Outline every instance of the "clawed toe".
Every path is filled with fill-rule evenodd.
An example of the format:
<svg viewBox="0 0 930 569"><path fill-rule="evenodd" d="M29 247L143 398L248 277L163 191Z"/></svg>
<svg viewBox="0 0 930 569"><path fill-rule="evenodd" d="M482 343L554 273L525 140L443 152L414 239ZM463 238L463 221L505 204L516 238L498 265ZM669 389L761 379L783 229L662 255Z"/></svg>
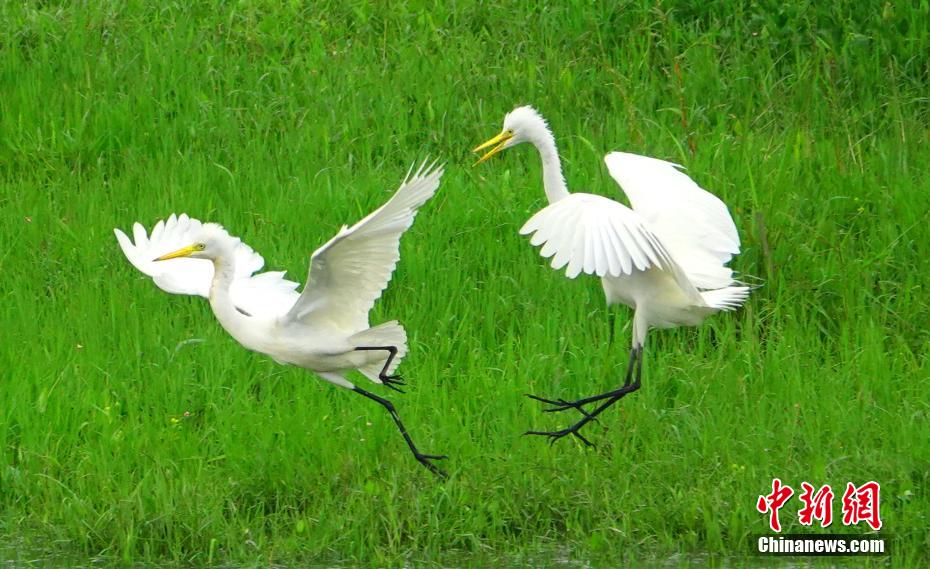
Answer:
<svg viewBox="0 0 930 569"><path fill-rule="evenodd" d="M431 462L433 460L442 460L448 458L446 455L431 455L418 453L415 454L415 458L428 469L440 478L444 479L448 477L447 473Z"/></svg>
<svg viewBox="0 0 930 569"><path fill-rule="evenodd" d="M596 446L580 433L577 427L572 427L551 432L541 431L529 431L524 434L529 435L545 436L549 438L550 445L569 434L572 434L589 447L593 447Z"/></svg>
<svg viewBox="0 0 930 569"><path fill-rule="evenodd" d="M585 416L589 416L588 412L583 407L581 403L568 401L564 399L553 400L530 394L525 394L530 398L545 404L550 405L551 408L543 409L543 412L551 413L565 411L571 409L575 409Z"/></svg>
<svg viewBox="0 0 930 569"><path fill-rule="evenodd" d="M390 376L385 376L379 377L384 385L393 390L402 393L406 392L396 386L405 386L406 382L398 375L394 375Z"/></svg>
<svg viewBox="0 0 930 569"><path fill-rule="evenodd" d="M419 454L418 458L430 460L443 460L448 459L448 455L437 455Z"/></svg>
<svg viewBox="0 0 930 569"><path fill-rule="evenodd" d="M561 404L562 400L556 401L545 398L532 394L525 394L527 397L545 404L556 406Z"/></svg>
<svg viewBox="0 0 930 569"><path fill-rule="evenodd" d="M550 432L544 431L529 431L524 434L549 437L550 445L569 434L573 435L588 447L595 447L592 443L579 432L588 423L596 421L599 415L618 401L641 387L642 363L642 347L638 346L632 350L626 374L621 387L608 392L572 401L561 399L554 400L528 394L528 397L550 406L544 412L552 413L574 409L578 410L583 416L579 421L564 429ZM590 404L595 405L590 411L584 407Z"/></svg>

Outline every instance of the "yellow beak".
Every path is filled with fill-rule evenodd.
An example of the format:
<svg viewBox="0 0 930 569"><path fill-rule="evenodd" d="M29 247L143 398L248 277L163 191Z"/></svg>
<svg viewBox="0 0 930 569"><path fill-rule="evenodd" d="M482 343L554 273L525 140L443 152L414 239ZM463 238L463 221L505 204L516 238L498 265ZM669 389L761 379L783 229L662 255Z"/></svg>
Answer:
<svg viewBox="0 0 930 569"><path fill-rule="evenodd" d="M187 257L194 253L198 251L197 245L192 245L167 254L165 254L153 260L156 261L163 261L178 258Z"/></svg>
<svg viewBox="0 0 930 569"><path fill-rule="evenodd" d="M503 131L498 135L475 148L472 152L477 152L496 144L496 146L484 155L474 164L475 166L484 162L494 155L501 151L508 140L509 141L514 136L512 132L508 131Z"/></svg>

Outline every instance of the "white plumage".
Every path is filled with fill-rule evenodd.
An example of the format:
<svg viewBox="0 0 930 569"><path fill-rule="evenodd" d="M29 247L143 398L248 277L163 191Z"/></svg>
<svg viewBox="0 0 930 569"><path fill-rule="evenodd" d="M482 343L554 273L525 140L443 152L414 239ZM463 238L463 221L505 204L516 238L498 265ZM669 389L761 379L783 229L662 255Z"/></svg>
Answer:
<svg viewBox="0 0 930 569"><path fill-rule="evenodd" d="M297 321L326 321L341 329L354 333L368 328L368 313L387 285L399 259L399 241L402 234L412 225L418 208L436 191L443 170L439 169L431 173L419 174L406 184L385 204L350 228L343 226L337 235L313 253L306 287L288 316Z"/></svg>
<svg viewBox="0 0 930 569"><path fill-rule="evenodd" d="M622 152L612 152L604 158L611 175L627 196L635 212L648 226L678 262L693 285L698 288L707 289L726 287L733 283L732 270L724 265L740 251L740 242L735 225L726 206L720 199L703 189L680 170L681 166L658 159Z"/></svg>
<svg viewBox="0 0 930 569"><path fill-rule="evenodd" d="M543 209L528 220L520 230L522 235L533 234L530 243L534 246L544 245L539 253L546 258L552 257L551 268L558 270L568 265L565 273L568 278L576 278L580 273L595 274L601 277L631 275L635 271L644 271L652 267L661 268L671 261L666 251L635 213L621 204L597 195L577 193L571 194Z"/></svg>
<svg viewBox="0 0 930 569"><path fill-rule="evenodd" d="M168 293L200 296L208 299L214 273L214 263L207 259L186 257L157 262L153 259L177 250L194 242L197 234L203 230L204 224L199 220L190 218L187 214L172 215L166 220L159 220L153 228L150 236L139 222L133 224L133 241L121 230L113 229L124 255L139 271L152 278L158 287ZM294 304L300 295L296 291L298 283L286 280L284 271L274 271L254 274L264 267L264 259L250 247L237 238L231 236L230 247L233 252L235 272L230 291L233 302L238 309L249 314L284 315Z"/></svg>
<svg viewBox="0 0 930 569"><path fill-rule="evenodd" d="M245 348L271 356L276 361L312 370L325 380L364 395L387 408L418 461L438 475L442 472L429 461L444 457L419 453L390 402L359 388L347 379L345 374L356 369L372 381L395 389L404 383L393 373L407 352L405 330L396 320L369 327L368 313L389 282L399 258L399 242L403 233L412 225L418 209L438 190L443 168L424 164L406 179L386 203L351 227L343 226L336 235L312 254L307 284L299 294L296 283L285 279L285 272L260 272L265 260L250 247L215 223L205 223L182 214L157 223L149 236L138 222L133 227L134 242L118 228L114 232L125 255L138 270L153 278L158 287L170 293L206 296L219 322Z"/></svg>
<svg viewBox="0 0 930 569"><path fill-rule="evenodd" d="M532 246L541 246L540 255L551 260L551 266L573 279L582 273L600 276L608 304L624 304L634 309L631 358L623 387L604 394L573 401L533 398L553 405L546 411L580 410L586 416L569 428L554 432L530 432L552 436L554 440L571 433L588 443L577 431L621 397L639 388L643 348L648 328L698 324L707 316L720 310L734 310L746 300L750 289L735 281L726 263L739 251L739 238L725 203L699 186L673 163L628 153L613 152L604 157L610 174L624 190L634 208L598 195L568 192L553 135L545 120L533 107L519 107L505 117L503 132L474 150L490 149L479 163L507 148L528 141L538 149L542 160L544 188L550 204L531 217L519 231L530 236ZM582 405L607 400L589 414Z"/></svg>

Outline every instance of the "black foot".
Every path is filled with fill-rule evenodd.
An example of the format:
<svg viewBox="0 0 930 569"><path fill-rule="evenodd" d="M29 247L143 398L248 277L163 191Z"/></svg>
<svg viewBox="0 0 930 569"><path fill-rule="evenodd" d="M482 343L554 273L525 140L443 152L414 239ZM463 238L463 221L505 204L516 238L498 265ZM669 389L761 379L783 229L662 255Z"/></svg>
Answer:
<svg viewBox="0 0 930 569"><path fill-rule="evenodd" d="M560 439L570 434L574 435L588 447L592 447L596 446L592 443L579 432L582 425L577 425L557 431L550 432L540 431L529 431L524 434L550 437L549 438L550 445L553 444Z"/></svg>
<svg viewBox="0 0 930 569"><path fill-rule="evenodd" d="M579 433L580 429L592 421L596 421L598 416L608 408L627 395L641 388L642 362L642 347L637 347L631 350L629 363L622 387L602 394L570 401L561 398L555 400L529 394L528 397L550 406L544 412L558 412L574 409L580 412L584 416L574 424L564 429L556 431L529 431L524 434L550 437L550 444L570 434L574 435L587 446L595 446ZM596 403L599 405L590 412L583 406Z"/></svg>
<svg viewBox="0 0 930 569"><path fill-rule="evenodd" d="M592 421L597 421L597 417L606 409L630 393L639 389L640 385L638 378L637 382L604 394L572 401L567 401L563 399L552 400L533 395L527 395L531 398L551 406L550 408L544 410L544 412L558 412L573 409L578 410L583 416L579 421L571 426L561 430L549 432L543 431L530 431L524 434L546 436L550 437L550 444L570 434L576 437L588 446L595 446L579 433L580 429ZM592 411L586 410L583 405L601 401L605 401Z"/></svg>
<svg viewBox="0 0 930 569"><path fill-rule="evenodd" d="M405 393L399 386L406 386L406 383L400 375L383 375L379 377L379 378L385 386L393 390L401 393Z"/></svg>
<svg viewBox="0 0 930 569"><path fill-rule="evenodd" d="M446 455L435 455L420 453L407 431L393 404L389 401L356 386L351 389L357 393L380 404L389 412L415 459L435 475L443 479L447 478L447 474L431 461L447 459ZM399 381L395 377L393 381Z"/></svg>
<svg viewBox="0 0 930 569"><path fill-rule="evenodd" d="M583 407L584 404L590 402L584 400L572 401L568 401L564 399L553 400L530 394L525 395L530 398L545 404L550 405L551 408L543 409L544 412L559 412L571 409L575 409L585 416L589 416L589 414Z"/></svg>
<svg viewBox="0 0 930 569"><path fill-rule="evenodd" d="M354 348L358 351L384 351L388 352L388 356L382 369L378 376L383 385L393 390L402 393L406 393L397 386L402 386L406 385L401 376L396 374L392 375L387 374L390 368L392 363L398 352L395 346L362 346Z"/></svg>
<svg viewBox="0 0 930 569"><path fill-rule="evenodd" d="M415 459L440 478L444 479L448 478L447 473L439 468L430 461L437 460L443 460L449 458L445 455L433 455L417 453L414 453Z"/></svg>

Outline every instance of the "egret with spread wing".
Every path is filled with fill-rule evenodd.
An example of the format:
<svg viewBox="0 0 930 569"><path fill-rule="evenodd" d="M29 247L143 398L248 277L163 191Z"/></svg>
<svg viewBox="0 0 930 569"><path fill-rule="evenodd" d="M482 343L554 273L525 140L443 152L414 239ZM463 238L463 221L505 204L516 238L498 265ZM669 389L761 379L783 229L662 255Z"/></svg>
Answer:
<svg viewBox="0 0 930 569"><path fill-rule="evenodd" d="M542 160L544 189L550 205L539 211L520 229L520 234L532 234L531 245L542 245L541 256L552 259L551 267L558 270L567 265L566 276L573 279L582 272L600 276L608 305L622 303L634 309L631 353L622 387L604 393L572 401L530 397L549 405L548 412L576 409L584 416L571 426L555 432L531 431L527 434L550 436L552 442L571 433L590 446L579 430L627 394L641 388L643 349L648 329L700 324L709 314L736 309L747 299L750 289L734 280L732 270L724 265L739 251L739 236L724 202L701 188L675 164L634 154L612 152L604 158L610 173L629 198L632 208L598 195L568 192L553 134L542 116L530 106L513 109L505 118L502 132L473 151L491 148L477 163L519 143L530 142L537 148ZM591 411L583 406L598 403Z"/></svg>
<svg viewBox="0 0 930 569"><path fill-rule="evenodd" d="M424 164L402 184L385 204L351 227L344 226L335 236L312 254L307 284L298 295L296 283L286 280L283 272L256 273L264 264L263 258L216 223L202 223L183 214L157 223L149 237L140 223L134 224L134 244L121 230L114 230L120 245L130 262L166 292L206 296L221 326L247 349L271 356L275 361L312 370L323 379L373 400L387 409L416 459L435 474L445 475L432 461L446 457L420 453L390 401L353 385L345 375L355 369L372 381L399 391L403 381L394 372L407 351L405 330L396 320L369 327L369 311L389 282L399 258L399 242L402 234L413 224L418 208L437 192L443 168Z"/></svg>

